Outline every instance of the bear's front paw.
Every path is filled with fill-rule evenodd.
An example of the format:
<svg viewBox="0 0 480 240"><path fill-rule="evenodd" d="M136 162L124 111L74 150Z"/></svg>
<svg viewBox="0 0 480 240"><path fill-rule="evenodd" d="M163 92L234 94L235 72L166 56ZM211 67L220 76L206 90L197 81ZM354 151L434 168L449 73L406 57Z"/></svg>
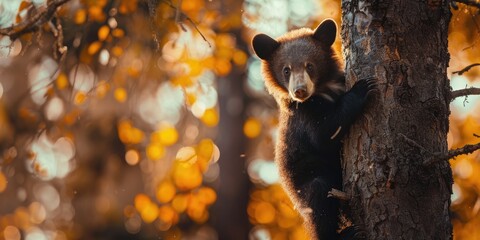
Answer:
<svg viewBox="0 0 480 240"><path fill-rule="evenodd" d="M356 95L362 100L366 100L366 99L373 91L377 89L377 83L376 78L372 77L362 79L356 82L355 84L350 91Z"/></svg>

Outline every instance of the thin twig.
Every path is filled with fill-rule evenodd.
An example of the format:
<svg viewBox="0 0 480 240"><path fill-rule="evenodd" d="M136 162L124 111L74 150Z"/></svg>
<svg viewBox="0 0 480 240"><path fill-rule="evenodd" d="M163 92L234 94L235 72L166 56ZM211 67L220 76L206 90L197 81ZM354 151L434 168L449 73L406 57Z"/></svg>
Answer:
<svg viewBox="0 0 480 240"><path fill-rule="evenodd" d="M415 141L409 138L403 134L401 133L397 134L404 139L407 143L418 148L420 151L421 155L425 157L425 161L424 159L423 164L424 166L428 166L437 161L445 159L444 154L437 152L435 153L430 151L426 149ZM387 181L387 185L389 184ZM426 154L426 155L423 154L427 153Z"/></svg>
<svg viewBox="0 0 480 240"><path fill-rule="evenodd" d="M162 1L176 11L175 20L178 23L182 29L182 30L186 31L186 30L182 24L182 21L183 19L188 21L192 24L195 29L200 35L203 39L208 44L210 48L212 47L211 43L210 43L199 29L197 26L197 23L187 15L181 11L179 7L174 6L172 2L167 0L162 0Z"/></svg>
<svg viewBox="0 0 480 240"><path fill-rule="evenodd" d="M415 141L409 138L405 135L401 133L397 134L405 140L405 141L411 145L412 145L418 148L423 152L427 152L428 153L433 154L433 153L426 149Z"/></svg>
<svg viewBox="0 0 480 240"><path fill-rule="evenodd" d="M67 47L63 45L63 38L64 40L63 33L63 29L60 20L57 15L56 13L54 17L56 24L55 24L51 21L48 23L53 34L55 38L55 43L53 47L53 55L55 59L59 59L58 53L59 54L61 59L64 56L67 51Z"/></svg>
<svg viewBox="0 0 480 240"><path fill-rule="evenodd" d="M181 23L181 14L182 14L181 10L182 0L179 0L177 4L177 6L175 16L175 22L177 23Z"/></svg>
<svg viewBox="0 0 480 240"><path fill-rule="evenodd" d="M160 44L159 37L157 31L155 27L155 22L157 18L156 8L158 4L158 0L148 0L147 3L149 11L150 20L149 23L152 34L153 40L155 44L155 49L157 52L160 48Z"/></svg>
<svg viewBox="0 0 480 240"><path fill-rule="evenodd" d="M38 12L34 15L25 21L13 26L1 29L0 30L0 35L5 35L10 36L12 41L25 34L36 31L40 26L48 22L53 18L54 14L57 10L57 8L71 0L53 0L48 2L46 8L39 8Z"/></svg>
<svg viewBox="0 0 480 240"><path fill-rule="evenodd" d="M458 97L466 96L471 95L480 95L480 88L471 87L471 88L462 89L453 91L451 93L451 100L453 100Z"/></svg>
<svg viewBox="0 0 480 240"><path fill-rule="evenodd" d="M480 63L474 63L470 65L469 65L462 69L461 70L452 72L452 74L456 74L461 75L468 71L472 68L478 66L480 66Z"/></svg>

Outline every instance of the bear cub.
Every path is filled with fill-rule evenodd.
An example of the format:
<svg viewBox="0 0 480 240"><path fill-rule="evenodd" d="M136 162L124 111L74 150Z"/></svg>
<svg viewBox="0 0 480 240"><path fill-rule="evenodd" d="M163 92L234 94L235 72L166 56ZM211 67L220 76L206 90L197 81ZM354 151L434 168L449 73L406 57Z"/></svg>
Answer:
<svg viewBox="0 0 480 240"><path fill-rule="evenodd" d="M326 197L331 188L342 189L341 149L342 145L341 139L352 124L362 112L369 95L376 87L375 80L371 78L360 80L346 93L345 78L332 47L336 37L337 26L333 20L327 19L314 30L304 28L291 31L275 40L264 34L257 34L252 41L253 49L262 62L262 71L266 87L279 106L279 134L275 149L275 160L278 166L282 184L297 209L304 219L305 224L313 239L347 239L355 238L352 228L348 228L340 234L337 233L339 221L339 199Z"/></svg>

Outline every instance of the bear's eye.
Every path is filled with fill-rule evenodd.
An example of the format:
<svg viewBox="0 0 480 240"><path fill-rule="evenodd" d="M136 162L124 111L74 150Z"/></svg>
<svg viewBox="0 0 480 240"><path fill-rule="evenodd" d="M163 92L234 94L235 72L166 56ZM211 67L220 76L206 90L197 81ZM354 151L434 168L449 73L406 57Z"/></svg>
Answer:
<svg viewBox="0 0 480 240"><path fill-rule="evenodd" d="M284 67L283 71L284 75L288 77L290 75L291 71L290 67Z"/></svg>
<svg viewBox="0 0 480 240"><path fill-rule="evenodd" d="M314 68L313 64L309 63L307 63L306 66L307 71L312 72Z"/></svg>

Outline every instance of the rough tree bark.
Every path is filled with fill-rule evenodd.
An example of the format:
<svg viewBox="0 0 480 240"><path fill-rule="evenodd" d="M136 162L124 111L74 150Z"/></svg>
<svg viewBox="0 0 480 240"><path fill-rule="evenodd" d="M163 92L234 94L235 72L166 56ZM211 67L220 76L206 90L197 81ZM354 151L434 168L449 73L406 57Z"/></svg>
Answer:
<svg viewBox="0 0 480 240"><path fill-rule="evenodd" d="M430 0L422 1L400 0L385 1L379 0L342 0L343 17L342 34L347 82L350 87L358 79L371 76L378 78L379 91L363 118L356 123L345 140L343 165L344 173L344 191L352 197L349 203L350 211L353 222L365 229L369 239L452 239L452 230L449 214L450 198L452 181L451 170L447 161L434 161L447 154L447 140L450 93L450 88L446 73L449 60L447 45L447 31L451 14L446 0Z"/></svg>

